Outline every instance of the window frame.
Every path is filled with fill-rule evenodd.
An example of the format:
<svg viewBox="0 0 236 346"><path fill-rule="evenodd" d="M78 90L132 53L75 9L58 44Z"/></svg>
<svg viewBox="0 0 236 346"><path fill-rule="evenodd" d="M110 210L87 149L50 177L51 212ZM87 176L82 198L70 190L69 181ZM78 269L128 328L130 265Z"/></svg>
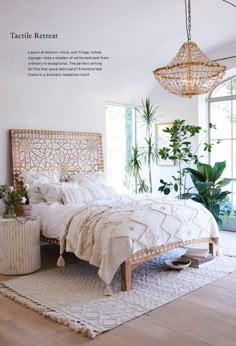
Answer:
<svg viewBox="0 0 236 346"><path fill-rule="evenodd" d="M134 125L133 129L134 129L133 135L134 141L133 140L134 145L137 145L137 116L138 118L137 112L137 108L141 107L140 106L132 104L121 103L117 102L106 102L105 105L105 114L106 112L106 107L109 106L119 107L128 108L132 108L132 109L134 113L134 117L133 122L134 120ZM107 115L105 115L106 131L105 129L106 137L106 167L108 167L108 163L107 146ZM134 177L134 184L136 187L137 183L137 177Z"/></svg>
<svg viewBox="0 0 236 346"><path fill-rule="evenodd" d="M212 122L211 119L211 104L215 102L218 102L231 101L231 117L235 109L234 108L233 102L234 100L236 104L236 93L234 96L232 93L233 89L233 84L231 81L231 95L216 97L212 97L213 92L221 85L225 83L230 80L236 79L236 75L233 75L223 81L215 88L211 91L207 100L208 106L208 123ZM231 159L230 157L231 163L231 178L233 178L234 168L234 159L233 161L234 149L233 151L234 145L232 144L236 143L236 137L233 136L233 125L231 125L231 137L226 139L226 138L221 140L230 140L231 142ZM233 182L233 180L230 185L231 185L231 189L232 193L230 197L231 201L233 201L233 194L235 194L236 196L236 189L234 192ZM210 143L212 142L211 135L211 131L209 131L208 138L208 142ZM211 152L208 156L208 162L210 165L211 161ZM235 164L236 166L236 161Z"/></svg>

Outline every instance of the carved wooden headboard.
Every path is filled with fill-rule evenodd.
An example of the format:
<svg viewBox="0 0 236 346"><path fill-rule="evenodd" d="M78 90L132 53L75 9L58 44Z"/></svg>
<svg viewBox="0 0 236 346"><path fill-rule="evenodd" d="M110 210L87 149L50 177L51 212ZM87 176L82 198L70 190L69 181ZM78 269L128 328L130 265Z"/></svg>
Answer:
<svg viewBox="0 0 236 346"><path fill-rule="evenodd" d="M13 184L17 186L16 177L22 172L32 170L47 170L56 169L61 171L62 179L66 179L70 175L76 172L102 171L104 169L102 143L102 135L98 133L68 132L60 131L31 130L9 129L10 135L11 167L12 179Z"/></svg>

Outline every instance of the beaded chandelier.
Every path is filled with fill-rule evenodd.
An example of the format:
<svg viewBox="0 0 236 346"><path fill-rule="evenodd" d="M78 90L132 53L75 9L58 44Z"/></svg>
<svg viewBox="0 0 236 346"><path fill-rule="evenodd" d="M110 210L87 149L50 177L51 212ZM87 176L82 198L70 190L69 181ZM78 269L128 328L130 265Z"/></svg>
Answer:
<svg viewBox="0 0 236 346"><path fill-rule="evenodd" d="M159 68L153 71L155 77L159 82L161 86L174 95L191 98L192 96L206 93L212 90L215 86L219 84L225 73L226 68L227 67L216 62L211 61L199 48L196 43L191 41L191 5L190 0L188 0L188 11L187 8L186 0L185 1L186 23L188 41L183 44L175 57L167 66Z"/></svg>

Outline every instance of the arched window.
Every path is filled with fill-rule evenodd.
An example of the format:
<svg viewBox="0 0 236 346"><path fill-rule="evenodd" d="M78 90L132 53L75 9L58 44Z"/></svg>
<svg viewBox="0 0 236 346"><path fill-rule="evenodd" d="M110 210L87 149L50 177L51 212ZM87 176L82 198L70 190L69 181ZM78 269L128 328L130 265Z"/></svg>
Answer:
<svg viewBox="0 0 236 346"><path fill-rule="evenodd" d="M214 143L213 151L210 156L210 163L213 164L218 161L226 160L226 168L224 172L224 177L232 178L236 178L236 76L233 76L222 83L213 90L208 100L209 113L209 122L215 125L217 129L210 132L210 142ZM231 182L231 189L232 193L231 197L235 206L236 204L236 182ZM220 144L216 144L217 140L221 140ZM229 185L226 187L229 189Z"/></svg>

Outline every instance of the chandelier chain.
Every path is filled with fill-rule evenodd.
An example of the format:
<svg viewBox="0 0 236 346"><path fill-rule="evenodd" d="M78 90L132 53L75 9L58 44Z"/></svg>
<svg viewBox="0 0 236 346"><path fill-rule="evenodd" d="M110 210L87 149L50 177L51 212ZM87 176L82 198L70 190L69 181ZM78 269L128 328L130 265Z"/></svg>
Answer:
<svg viewBox="0 0 236 346"><path fill-rule="evenodd" d="M189 0L185 0L185 11L186 27L187 39L189 43L191 40L191 7L190 0ZM188 1L188 7L187 5L187 1Z"/></svg>
<svg viewBox="0 0 236 346"><path fill-rule="evenodd" d="M227 66L225 66L210 60L200 49L195 42L191 42L191 0L185 0L185 19L187 39L188 42L184 42L176 55L168 65L159 68L153 71L155 77L166 90L175 95L191 98L192 96L206 93L210 91L219 84L223 77Z"/></svg>
<svg viewBox="0 0 236 346"><path fill-rule="evenodd" d="M225 2L235 7L236 7L236 5L230 2L231 1L223 0L223 2Z"/></svg>
<svg viewBox="0 0 236 346"><path fill-rule="evenodd" d="M190 0L188 0L188 41L191 41L191 9Z"/></svg>

